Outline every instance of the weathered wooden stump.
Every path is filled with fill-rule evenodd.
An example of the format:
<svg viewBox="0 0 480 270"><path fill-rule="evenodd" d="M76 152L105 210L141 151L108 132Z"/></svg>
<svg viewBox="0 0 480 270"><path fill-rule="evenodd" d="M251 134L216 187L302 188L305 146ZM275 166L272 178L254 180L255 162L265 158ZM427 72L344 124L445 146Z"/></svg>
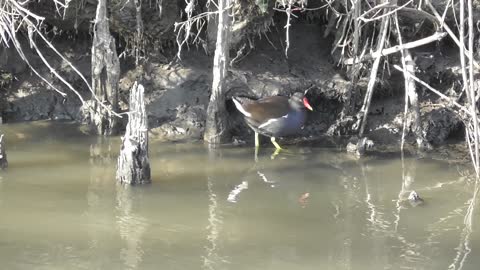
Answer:
<svg viewBox="0 0 480 270"><path fill-rule="evenodd" d="M0 169L4 169L7 168L8 164L7 157L5 150L3 138L4 136L2 133L0 136Z"/></svg>
<svg viewBox="0 0 480 270"><path fill-rule="evenodd" d="M132 185L139 184L148 183L151 181L150 174L150 168L148 154L148 134L147 117L144 100L144 89L142 85L138 85L135 82L130 94L130 109L128 122L125 135L122 139L122 144L120 154L118 158L117 180L123 183Z"/></svg>
<svg viewBox="0 0 480 270"><path fill-rule="evenodd" d="M86 118L93 130L99 135L114 135L118 133L119 119L113 114L118 112L118 84L120 73L120 63L117 55L115 41L109 30L109 23L107 13L107 0L100 0L98 3L94 29L94 35L92 47L92 66L91 70L92 74L92 87L94 94L91 101L87 103L89 117Z"/></svg>

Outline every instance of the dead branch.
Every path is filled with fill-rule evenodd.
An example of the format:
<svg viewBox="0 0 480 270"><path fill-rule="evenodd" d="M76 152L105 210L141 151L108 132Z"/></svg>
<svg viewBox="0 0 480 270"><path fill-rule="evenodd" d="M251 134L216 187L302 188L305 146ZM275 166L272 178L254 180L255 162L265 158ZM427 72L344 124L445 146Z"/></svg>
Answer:
<svg viewBox="0 0 480 270"><path fill-rule="evenodd" d="M352 114L356 102L357 94L356 89L362 68L362 64L354 64L351 74L351 83L346 93L345 102L341 114L340 118L343 119L347 116ZM360 25L360 21L357 19L360 15L362 10L361 0L356 0L354 4L354 17L353 24L354 22L353 43L353 53L354 57L361 59L363 57L359 55L360 41L362 33Z"/></svg>
<svg viewBox="0 0 480 270"><path fill-rule="evenodd" d="M439 22L442 27L448 34L457 45L458 46L460 46L460 42L456 35L453 32L448 25L444 23L444 17L440 16L440 15L435 8L431 3L430 0L426 0L426 4L430 9L435 16L435 17ZM480 66L476 60L472 58L470 58L469 55L465 49L465 53L467 57L469 57L469 60L473 61L473 65L474 64L476 68L480 68Z"/></svg>
<svg viewBox="0 0 480 270"><path fill-rule="evenodd" d="M285 10L285 11L287 15L287 20L286 24L284 28L286 29L286 38L285 55L287 59L288 57L288 50L290 46L290 31L292 11L291 7L292 7L293 0L289 0L288 5Z"/></svg>
<svg viewBox="0 0 480 270"><path fill-rule="evenodd" d="M420 110L418 102L418 96L415 84L415 81L408 74L415 74L415 63L411 54L409 50L405 49L406 50L401 50L401 60L403 68L404 81L405 89L405 106L403 122L401 145L401 151L403 151L408 120L408 112L409 104L412 109L412 123L410 124L414 133L418 148L424 148L428 144L424 138L421 131L421 121ZM403 43L398 19L398 15L395 13L394 19L395 23L396 31L392 32L397 36L398 44L401 46Z"/></svg>
<svg viewBox="0 0 480 270"><path fill-rule="evenodd" d="M404 8L412 2L413 0L408 1L408 2L401 6L393 5L389 5L389 2L378 5L371 9L367 11L356 19L365 22L369 22L381 19L389 16ZM374 11L376 11L380 9L384 9L385 8L395 8L395 9L388 12L377 17L367 18L366 19L366 15Z"/></svg>
<svg viewBox="0 0 480 270"><path fill-rule="evenodd" d="M142 46L143 40L143 34L144 28L141 10L142 6L142 1L140 0L136 0L134 1L136 12L136 34L134 39L135 45L134 51L135 59L135 64L138 66L141 53L143 49L143 44Z"/></svg>
<svg viewBox="0 0 480 270"><path fill-rule="evenodd" d="M343 64L348 65L352 65L352 64L375 59L381 56L386 56L395 53L402 51L400 50L410 49L425 45L434 42L438 41L445 37L448 33L441 32L437 32L430 36L414 41L406 43L402 45L398 45L385 49L381 51L377 51L371 54L367 55L360 59L349 58L343 61Z"/></svg>
<svg viewBox="0 0 480 270"><path fill-rule="evenodd" d="M466 114L470 115L471 113L466 107L460 104L452 98L444 94L432 87L428 84L417 77L413 74L407 71L404 71L408 73L408 75L418 83L419 83L437 95L441 98L452 104L460 110L465 112ZM401 72L404 72L403 68L397 65L393 65L394 68Z"/></svg>
<svg viewBox="0 0 480 270"><path fill-rule="evenodd" d="M362 115L363 120L361 122L359 133L359 137L363 137L364 130L365 130L368 113L375 84L376 83L377 73L381 58L381 54L378 53L382 51L385 43L389 27L389 23L390 17L384 17L381 24L380 37L377 42L377 55L379 55L375 59L372 67L365 97L363 105L360 111Z"/></svg>
<svg viewBox="0 0 480 270"><path fill-rule="evenodd" d="M195 3L195 0L189 0L185 8L185 13L187 16L187 20L183 22L178 23L176 22L174 26L174 31L176 32L178 31L176 40L178 47L177 58L181 60L181 54L182 48L187 42L189 38L192 28L193 24L202 19L208 16L208 13L203 13L197 16L192 17L193 12ZM183 38L181 36L183 32Z"/></svg>
<svg viewBox="0 0 480 270"><path fill-rule="evenodd" d="M465 59L467 55L473 58L472 50L473 48L473 38L472 41L472 47L469 47L470 52L469 50L468 54L465 53L465 46L464 42L465 30L465 0L460 0L460 10L459 45L460 60L462 77L463 83L463 87L466 91L468 101L469 105L471 120L469 123L473 122L473 128L469 128L470 124L466 126L466 135L472 161L477 177L479 176L478 151L478 125L476 111L475 98L475 94L473 86L473 73L470 79L470 85L467 75L466 59ZM473 67L472 63L470 71L473 72ZM473 35L473 29L471 34L470 32L470 37L474 36ZM473 19L472 24L473 26Z"/></svg>
<svg viewBox="0 0 480 270"><path fill-rule="evenodd" d="M176 40L178 47L177 58L181 60L181 53L184 46L190 43L194 43L203 41L198 37L201 33L203 28L206 24L206 20L210 18L211 16L215 16L220 13L228 10L233 7L233 4L226 7L222 10L210 11L206 12L193 16L194 7L196 0L189 0L185 9L185 12L187 16L186 20L182 22L175 22L174 26L174 30L177 34ZM196 27L196 34L192 33L194 24ZM217 6L212 0L207 3L212 3Z"/></svg>
<svg viewBox="0 0 480 270"><path fill-rule="evenodd" d="M402 168L404 167L404 162L403 155L405 139L407 125L408 105L409 97L407 93L408 91L410 78L408 74L406 65L406 61L404 53L407 50L402 50L401 53L402 56L401 59L403 69L405 89L405 97L404 112L402 130L401 143L400 147L402 155ZM403 45L403 43L397 14L395 13L394 19L395 21L396 33L399 45ZM404 171L402 170L402 176L404 176ZM402 191L404 187L402 183ZM405 179L405 177L401 178Z"/></svg>
<svg viewBox="0 0 480 270"><path fill-rule="evenodd" d="M4 139L4 134L0 134L0 169L4 169L8 167L7 155L6 154L4 142L3 137Z"/></svg>
<svg viewBox="0 0 480 270"><path fill-rule="evenodd" d="M470 103L470 108L472 117L472 121L474 126L473 133L474 131L474 141L475 157L476 158L472 159L476 173L477 179L480 175L480 155L479 148L480 144L479 139L479 133L478 118L476 102L475 83L474 79L473 50L474 50L473 45L474 34L473 29L474 29L472 0L468 0L468 17L469 35L468 50L469 48L468 57L470 59L469 72L469 81Z"/></svg>
<svg viewBox="0 0 480 270"><path fill-rule="evenodd" d="M31 1L18 2L14 0L4 0L2 8L0 10L0 41L4 46L9 47L9 43L11 42L20 56L35 74L51 88L62 96L66 96L66 93L62 92L36 70L32 65L26 56L23 50L17 35L18 31L23 28L27 30L29 43L35 50L44 64L48 67L50 71L76 95L83 104L86 103L78 91L59 74L50 64L43 55L36 42L34 35L39 37L44 41L48 48L52 49L65 63L70 66L75 73L79 75L91 93L93 98L98 100L91 86L84 76L69 60L65 58L45 36L41 33L40 28L45 18L33 13L24 7ZM67 8L69 1L67 0L65 4L58 0L54 0L58 13L61 14L60 8ZM121 118L117 113L110 111L111 114ZM103 107L108 111L110 109Z"/></svg>
<svg viewBox="0 0 480 270"><path fill-rule="evenodd" d="M285 55L288 59L288 50L290 46L290 36L291 18L292 16L296 18L298 18L299 17L292 13L294 11L301 11L305 10L305 8L307 1L305 0L277 0L276 5L273 9L280 12L285 12L287 16L287 21L285 26L284 27L286 30L285 35L286 33L286 38ZM294 4L298 4L300 6L295 6ZM321 7L320 8L327 6L325 5Z"/></svg>

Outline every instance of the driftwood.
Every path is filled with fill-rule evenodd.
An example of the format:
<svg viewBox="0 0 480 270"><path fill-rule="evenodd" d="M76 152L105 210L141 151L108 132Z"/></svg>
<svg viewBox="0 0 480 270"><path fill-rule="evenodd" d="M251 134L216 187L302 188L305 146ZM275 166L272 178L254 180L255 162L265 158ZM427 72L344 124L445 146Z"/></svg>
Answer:
<svg viewBox="0 0 480 270"><path fill-rule="evenodd" d="M6 155L3 138L4 136L2 133L0 136L0 169L4 169L8 167L7 155Z"/></svg>
<svg viewBox="0 0 480 270"><path fill-rule="evenodd" d="M90 124L96 127L97 134L102 135L113 135L117 132L118 120L111 112L118 112L118 84L120 73L120 63L116 52L115 39L110 35L109 24L107 16L107 5L106 0L100 0L98 3L94 29L94 35L92 47L92 86L94 93L98 100L93 100L93 104L89 104L90 108Z"/></svg>
<svg viewBox="0 0 480 270"><path fill-rule="evenodd" d="M123 183L132 185L139 184L148 183L151 181L150 174L150 168L148 154L148 132L147 117L144 100L144 89L142 85L138 85L138 87L136 82L130 92L130 105L129 120L126 129L125 135L122 139L122 144L120 154L118 158L117 177L116 175L117 180Z"/></svg>

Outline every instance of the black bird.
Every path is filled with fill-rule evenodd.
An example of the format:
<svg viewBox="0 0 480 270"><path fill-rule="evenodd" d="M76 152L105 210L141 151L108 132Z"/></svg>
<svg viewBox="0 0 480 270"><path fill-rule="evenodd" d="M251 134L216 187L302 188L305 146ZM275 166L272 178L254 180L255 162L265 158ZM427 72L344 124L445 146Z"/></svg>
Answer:
<svg viewBox="0 0 480 270"><path fill-rule="evenodd" d="M281 137L295 134L301 129L305 122L306 118L306 113L305 108L314 111L304 94L300 92L296 92L289 98L285 96L273 96L267 97L257 100L239 97L232 97L236 107L243 115L247 123L255 132L255 146L259 147L259 133L265 136L271 137L271 141L277 149L282 149L275 139L275 137Z"/></svg>

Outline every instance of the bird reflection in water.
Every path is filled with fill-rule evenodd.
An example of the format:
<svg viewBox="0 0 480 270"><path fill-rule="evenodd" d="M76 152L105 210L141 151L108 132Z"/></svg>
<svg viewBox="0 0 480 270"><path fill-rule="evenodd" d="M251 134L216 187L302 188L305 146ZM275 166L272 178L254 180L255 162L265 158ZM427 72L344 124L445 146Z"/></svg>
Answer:
<svg viewBox="0 0 480 270"><path fill-rule="evenodd" d="M294 166L295 160L303 156L290 150L286 151L282 151L280 159L273 159L274 156L278 155L278 150L273 154L271 158L265 157L261 159L258 158L258 147L255 150L255 160L251 168L246 171L241 179L241 183L232 188L227 197L227 201L234 203L238 202L241 193L248 189L250 184L262 183L267 185L271 188L276 188L281 181L289 182L290 179L296 179L302 176L297 174L299 173L288 169L290 166ZM297 203L304 209L307 205L308 198L311 194L305 191L300 191L297 195Z"/></svg>

